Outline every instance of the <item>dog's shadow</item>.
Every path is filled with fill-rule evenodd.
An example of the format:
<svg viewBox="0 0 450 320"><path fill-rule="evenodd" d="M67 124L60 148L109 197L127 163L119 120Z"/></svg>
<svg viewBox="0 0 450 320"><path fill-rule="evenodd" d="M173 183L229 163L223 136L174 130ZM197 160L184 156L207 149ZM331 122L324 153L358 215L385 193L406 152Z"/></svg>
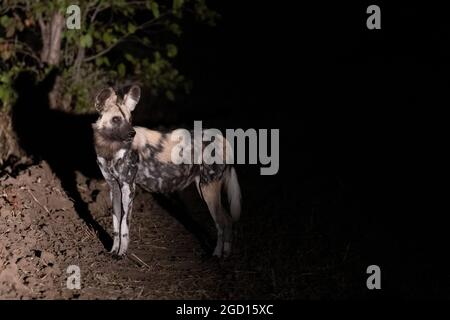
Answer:
<svg viewBox="0 0 450 320"><path fill-rule="evenodd" d="M12 123L21 147L35 161L45 160L59 179L63 188L67 194L74 202L75 209L80 218L95 231L105 248L109 248L112 244L112 240L106 231L92 216L87 205L83 200L78 190L76 180L76 171L79 171L87 177L94 178L102 178L96 163L96 157L92 137L92 123L96 121L96 114L82 115L77 115L50 109L48 98L48 94L53 86L56 76L56 71L52 71L43 81L37 83L32 73L23 73L18 76L14 85L18 98L12 110Z"/></svg>
<svg viewBox="0 0 450 320"><path fill-rule="evenodd" d="M157 204L167 212L174 218L189 232L194 235L204 252L206 256L210 256L213 251L213 240L209 237L206 229L193 218L191 213L186 209L186 205L181 197L179 193L174 193L167 195L156 193L152 194L152 195ZM198 201L204 201L199 198Z"/></svg>

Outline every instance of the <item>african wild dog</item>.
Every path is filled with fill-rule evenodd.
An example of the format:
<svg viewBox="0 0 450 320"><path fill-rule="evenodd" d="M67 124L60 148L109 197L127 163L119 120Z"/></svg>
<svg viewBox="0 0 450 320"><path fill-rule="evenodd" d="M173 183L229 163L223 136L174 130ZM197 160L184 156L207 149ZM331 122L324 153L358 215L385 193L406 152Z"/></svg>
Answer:
<svg viewBox="0 0 450 320"><path fill-rule="evenodd" d="M100 114L97 122L93 124L95 149L97 154L97 161L103 175L110 187L110 194L113 210L113 216L114 240L111 252L120 256L126 253L129 241L129 223L136 183L145 190L158 193L168 193L183 189L195 182L198 191L206 203L217 228L217 242L213 255L218 256L226 256L230 253L232 237L232 222L238 220L241 208L241 200L240 189L235 169L226 162L209 164L202 163L196 164L176 164L172 161L171 154L173 149L177 142L174 138L174 132L164 133L141 127L133 127L131 123L131 114L140 99L140 90L139 86L133 86L121 101L112 88L103 89L96 97L95 105ZM230 208L231 217L222 205L221 198L222 187L226 192ZM219 136L225 144L230 145L223 137ZM225 147L222 156L226 154Z"/></svg>

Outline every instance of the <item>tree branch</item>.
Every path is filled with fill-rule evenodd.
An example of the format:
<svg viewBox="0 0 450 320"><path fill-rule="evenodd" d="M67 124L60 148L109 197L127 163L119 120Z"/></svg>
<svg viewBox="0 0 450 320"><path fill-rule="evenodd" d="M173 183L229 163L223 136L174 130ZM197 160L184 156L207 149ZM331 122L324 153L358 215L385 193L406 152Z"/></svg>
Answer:
<svg viewBox="0 0 450 320"><path fill-rule="evenodd" d="M39 14L38 19L37 18L41 31L42 43L42 47L40 56L40 60L45 63L48 59L50 43L50 31L48 25L46 25L43 18L41 14Z"/></svg>
<svg viewBox="0 0 450 320"><path fill-rule="evenodd" d="M38 62L40 68L43 64L40 58L35 54L35 50L32 49L27 43L20 41L17 38L13 40L3 39L0 43L10 43L14 45L16 51L17 51L32 58Z"/></svg>
<svg viewBox="0 0 450 320"><path fill-rule="evenodd" d="M82 61L84 62L88 62L93 60L109 52L110 51L120 43L122 42L128 37L133 34L137 31L147 27L151 25L156 25L156 21L160 20L163 17L171 13L168 12L167 13L161 14L159 17L145 22L136 28L134 32L129 32L127 33L118 40L115 43L94 55L86 58Z"/></svg>
<svg viewBox="0 0 450 320"><path fill-rule="evenodd" d="M90 19L91 24L93 22L94 22L97 15L99 13L109 8L110 8L110 4L108 4L102 8L103 3L104 4L101 0L96 7ZM90 9L86 10L89 11L90 11Z"/></svg>
<svg viewBox="0 0 450 320"><path fill-rule="evenodd" d="M0 15L4 15L5 14L9 11L14 11L16 9L20 9L26 12L28 8L27 7L26 5L22 5L16 4L14 5L10 5L5 8L1 11L0 10Z"/></svg>

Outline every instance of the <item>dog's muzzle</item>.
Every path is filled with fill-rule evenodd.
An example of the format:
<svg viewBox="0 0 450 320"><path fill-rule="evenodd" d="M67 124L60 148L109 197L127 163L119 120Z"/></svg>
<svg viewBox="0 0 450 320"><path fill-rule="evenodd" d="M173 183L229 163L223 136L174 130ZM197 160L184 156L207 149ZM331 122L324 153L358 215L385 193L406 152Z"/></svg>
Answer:
<svg viewBox="0 0 450 320"><path fill-rule="evenodd" d="M127 136L130 141L133 140L134 136L135 138L136 132L134 129L130 129L132 130L129 130Z"/></svg>

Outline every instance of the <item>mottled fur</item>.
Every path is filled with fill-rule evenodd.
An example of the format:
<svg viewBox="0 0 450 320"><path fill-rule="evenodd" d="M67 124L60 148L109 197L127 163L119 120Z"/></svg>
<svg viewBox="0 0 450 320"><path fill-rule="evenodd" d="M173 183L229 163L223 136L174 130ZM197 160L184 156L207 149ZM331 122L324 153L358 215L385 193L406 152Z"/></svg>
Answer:
<svg viewBox="0 0 450 320"><path fill-rule="evenodd" d="M173 132L163 133L145 128L131 126L131 113L134 109L140 97L140 88L133 86L122 102L118 103L116 94L111 88L105 89L98 94L96 100L96 107L100 113L98 121L93 125L94 131L94 140L99 166L111 189L111 199L113 206L113 212L114 242L112 252L121 255L125 254L128 247L129 237L129 218L131 214L134 192L136 184L151 192L168 193L183 189L191 184L195 183L200 194L206 203L216 225L218 232L217 244L213 254L217 256L228 255L231 249L232 227L232 221L238 219L240 212L240 190L236 174L233 167L227 164L176 164L171 161L172 148L178 143L172 139ZM221 200L221 190L225 187L230 205L231 216L223 206ZM220 156L225 157L226 151L224 146L224 151ZM208 143L203 143L201 149L206 147ZM219 137L223 141L227 142L223 137Z"/></svg>

